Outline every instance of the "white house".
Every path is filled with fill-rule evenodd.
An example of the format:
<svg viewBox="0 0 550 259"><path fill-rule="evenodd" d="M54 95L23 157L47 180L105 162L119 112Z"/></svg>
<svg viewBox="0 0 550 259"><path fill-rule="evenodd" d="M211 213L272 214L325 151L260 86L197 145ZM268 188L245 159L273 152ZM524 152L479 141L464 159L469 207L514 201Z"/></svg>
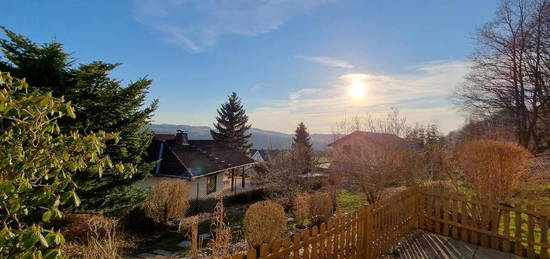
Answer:
<svg viewBox="0 0 550 259"><path fill-rule="evenodd" d="M144 182L144 187L149 187L155 184L168 179L178 179L191 182L191 189L189 195L189 199L194 199L207 197L216 195L224 190L224 177L229 178L231 186L230 191L235 191L238 184L245 186L246 177L244 169L255 163L254 160L238 151L214 140L189 140L186 132L178 131L175 135L171 134L155 134L149 150L149 156L151 160L157 161L157 164L153 171L153 175ZM235 176L240 175L241 183L236 183Z"/></svg>

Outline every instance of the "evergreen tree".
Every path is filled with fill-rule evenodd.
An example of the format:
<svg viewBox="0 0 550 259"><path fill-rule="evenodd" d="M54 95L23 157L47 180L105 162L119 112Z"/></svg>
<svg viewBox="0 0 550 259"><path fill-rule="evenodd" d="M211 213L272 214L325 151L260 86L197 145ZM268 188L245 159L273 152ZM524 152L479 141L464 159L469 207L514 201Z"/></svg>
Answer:
<svg viewBox="0 0 550 259"><path fill-rule="evenodd" d="M315 164L314 152L312 147L311 140L310 136L304 123L301 121L295 131L295 136L293 137L293 141L291 151L293 154L295 167L297 167L300 172L305 173L312 172L314 168Z"/></svg>
<svg viewBox="0 0 550 259"><path fill-rule="evenodd" d="M151 131L146 130L157 104L156 100L145 106L146 96L152 80L142 78L123 87L120 80L111 78L109 73L121 64L111 64L98 61L74 66L75 59L65 52L61 43L53 42L40 45L23 36L2 28L7 35L7 39L0 39L0 49L3 55L0 64L0 69L18 77L24 78L40 92L51 92L54 97L63 97L74 106L76 119L64 118L58 121L62 133L68 133L74 130L84 134L102 131L119 134L119 142L112 141L107 144L106 153L115 163L131 163L139 170L131 179L106 173L102 180L83 174L75 174L75 180L80 187L79 194L84 202L83 209L98 210L104 212L122 213L137 205L146 198L145 193L135 183L147 176L154 165L143 160L152 137Z"/></svg>
<svg viewBox="0 0 550 259"><path fill-rule="evenodd" d="M248 117L244 108L241 103L240 99L234 91L228 98L227 102L221 105L220 109L217 110L218 114L214 126L215 130L210 131L214 140L219 141L246 154L248 153L248 149L253 145L247 141L252 135L246 132L251 128L251 125L247 125Z"/></svg>

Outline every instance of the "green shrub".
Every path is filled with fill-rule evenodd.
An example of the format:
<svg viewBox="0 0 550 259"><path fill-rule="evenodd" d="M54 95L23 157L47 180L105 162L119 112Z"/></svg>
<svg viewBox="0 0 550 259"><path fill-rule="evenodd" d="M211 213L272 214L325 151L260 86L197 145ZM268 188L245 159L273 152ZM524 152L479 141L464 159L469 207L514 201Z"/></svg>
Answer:
<svg viewBox="0 0 550 259"><path fill-rule="evenodd" d="M279 204L273 201L268 200L264 201L258 202L250 206L246 212L244 220L245 236L249 246L257 248L263 244L272 242L283 238L286 231L286 226L287 218L283 207Z"/></svg>

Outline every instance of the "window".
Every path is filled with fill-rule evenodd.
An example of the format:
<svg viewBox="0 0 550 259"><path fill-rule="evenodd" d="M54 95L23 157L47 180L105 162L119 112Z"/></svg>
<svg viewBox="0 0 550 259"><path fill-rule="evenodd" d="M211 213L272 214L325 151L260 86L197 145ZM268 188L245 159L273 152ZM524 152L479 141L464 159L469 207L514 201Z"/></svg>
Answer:
<svg viewBox="0 0 550 259"><path fill-rule="evenodd" d="M207 189L207 194L211 194L210 193L216 192L217 175L212 175L207 177L207 186L206 191Z"/></svg>

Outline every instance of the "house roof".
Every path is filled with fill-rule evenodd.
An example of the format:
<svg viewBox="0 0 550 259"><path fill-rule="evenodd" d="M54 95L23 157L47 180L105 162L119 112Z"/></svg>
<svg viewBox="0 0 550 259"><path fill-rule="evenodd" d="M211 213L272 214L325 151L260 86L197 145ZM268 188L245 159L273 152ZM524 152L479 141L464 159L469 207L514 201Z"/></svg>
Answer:
<svg viewBox="0 0 550 259"><path fill-rule="evenodd" d="M257 153L261 156L264 161L267 161L273 158L279 154L280 152L280 150L272 149L250 149L250 155L252 156Z"/></svg>
<svg viewBox="0 0 550 259"><path fill-rule="evenodd" d="M189 179L203 176L228 169L242 166L256 162L242 153L219 142L212 140L189 140L189 145L182 145L175 142L175 136L171 134L155 134L153 141L150 147L150 157L155 160L159 160L159 152L161 155L159 174L176 176ZM160 151L162 146L162 153Z"/></svg>
<svg viewBox="0 0 550 259"><path fill-rule="evenodd" d="M410 142L394 134L385 133L381 133L362 131L356 131L344 136L329 144L329 146L339 145L339 144L359 138L381 145L390 145L394 147L394 148L413 149L413 150L420 149L420 146Z"/></svg>

